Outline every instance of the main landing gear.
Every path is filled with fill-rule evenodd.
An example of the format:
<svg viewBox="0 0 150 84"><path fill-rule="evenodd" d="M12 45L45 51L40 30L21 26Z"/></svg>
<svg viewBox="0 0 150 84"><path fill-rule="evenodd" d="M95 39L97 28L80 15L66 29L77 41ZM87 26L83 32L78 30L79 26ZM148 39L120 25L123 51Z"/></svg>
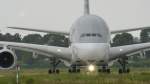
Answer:
<svg viewBox="0 0 150 84"><path fill-rule="evenodd" d="M53 67L48 70L49 75L50 74L55 73L59 74L60 70L56 68L58 67L57 66L61 63L61 61L54 57L50 59L50 63L52 66Z"/></svg>
<svg viewBox="0 0 150 84"><path fill-rule="evenodd" d="M118 72L119 72L119 74L125 73L129 73L130 71L129 67L128 69L127 67L128 61L127 63L128 57L122 57L124 58L120 58L118 61L121 66L121 67Z"/></svg>
<svg viewBox="0 0 150 84"><path fill-rule="evenodd" d="M76 64L72 64L68 71L70 73L80 73L80 69Z"/></svg>
<svg viewBox="0 0 150 84"><path fill-rule="evenodd" d="M98 69L98 72L106 73L110 73L111 72L109 67L107 66L109 65L102 65L102 68Z"/></svg>

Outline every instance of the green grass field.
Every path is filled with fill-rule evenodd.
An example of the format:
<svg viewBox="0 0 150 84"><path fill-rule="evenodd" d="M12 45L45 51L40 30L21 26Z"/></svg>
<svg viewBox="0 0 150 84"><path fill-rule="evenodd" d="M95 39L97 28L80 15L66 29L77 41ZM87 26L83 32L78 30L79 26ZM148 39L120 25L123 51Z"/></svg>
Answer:
<svg viewBox="0 0 150 84"><path fill-rule="evenodd" d="M129 74L125 74L119 75L116 70L113 70L111 74L105 74L93 72L91 73L85 71L80 73L81 74L70 74L65 71L65 70L63 71L59 74L50 74L52 75L47 74L47 69L29 69L21 70L20 73L20 84L150 84L150 69L141 69L137 68L139 69L132 69L132 72ZM15 80L16 82L15 76L16 72L12 70L10 71L6 71L6 70L4 71L0 71L0 84L16 84Z"/></svg>

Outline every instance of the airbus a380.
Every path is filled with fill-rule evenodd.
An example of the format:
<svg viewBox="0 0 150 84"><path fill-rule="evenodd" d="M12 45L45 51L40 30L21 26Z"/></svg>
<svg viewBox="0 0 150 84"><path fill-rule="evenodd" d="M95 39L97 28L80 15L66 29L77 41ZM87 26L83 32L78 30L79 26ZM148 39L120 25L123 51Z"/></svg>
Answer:
<svg viewBox="0 0 150 84"><path fill-rule="evenodd" d="M82 66L87 66L90 71L94 71L96 66L97 67L97 71L100 72L108 72L109 74L110 70L108 64L112 61L118 59L118 61L121 65L122 66L119 70L120 73L126 73L130 71L126 66L127 54L135 52L144 49L150 48L150 43L146 43L129 45L116 47L111 47L110 44L110 35L115 33L119 33L137 30L142 30L147 28L124 29L126 30L124 30L110 31L107 25L104 20L100 17L95 15L90 14L89 7L89 0L84 0L84 15L82 16L72 25L70 33L64 32L51 31L47 30L37 29L28 28L16 27L9 27L7 28L18 29L33 31L50 33L51 32L66 34L68 34L71 42L69 47L68 48L52 46L42 45L24 43L8 42L0 41L0 43L2 46L0 52L0 68L3 69L9 69L15 66L17 58L15 54L16 53L12 51L15 49L23 50L40 54L44 55L53 59L51 59L53 65L52 69L49 70L49 73L58 73L59 71L60 70L55 67L61 62L59 61L63 61L65 65L69 67L69 72L71 73L76 72L80 72L81 65Z"/></svg>

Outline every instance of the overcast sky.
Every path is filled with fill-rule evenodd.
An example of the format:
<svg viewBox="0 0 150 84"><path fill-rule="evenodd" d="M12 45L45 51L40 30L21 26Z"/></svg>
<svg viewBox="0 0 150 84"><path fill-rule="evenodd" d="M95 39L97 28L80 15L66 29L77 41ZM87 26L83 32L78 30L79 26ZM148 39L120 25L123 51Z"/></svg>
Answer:
<svg viewBox="0 0 150 84"><path fill-rule="evenodd" d="M83 15L83 1L85 0L0 0L0 28L2 32L6 32L6 26L12 26L25 27L34 28L45 29L54 30L65 31L69 31L70 28L72 24L76 19L82 15ZM90 0L90 5L91 13L99 16L103 18L107 23L111 31L112 30L124 29L138 27L150 26L150 0ZM16 30L10 31L13 32L17 32Z"/></svg>

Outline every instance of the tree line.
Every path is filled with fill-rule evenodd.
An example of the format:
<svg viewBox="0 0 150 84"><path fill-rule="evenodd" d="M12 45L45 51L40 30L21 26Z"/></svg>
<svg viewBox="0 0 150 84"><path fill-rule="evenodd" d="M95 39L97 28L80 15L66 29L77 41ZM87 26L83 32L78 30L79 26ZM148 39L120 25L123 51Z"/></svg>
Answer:
<svg viewBox="0 0 150 84"><path fill-rule="evenodd" d="M0 33L0 41L4 41L15 42L30 43L35 44L48 45L55 46L68 47L69 45L69 39L65 36L61 34L57 34L53 33L46 34L43 36L42 36L39 34L29 34L27 35L22 38L20 37L22 36L18 33L17 33L13 35L9 33L4 34Z"/></svg>
<svg viewBox="0 0 150 84"><path fill-rule="evenodd" d="M145 30L141 30L140 34L140 38L133 37L133 35L129 33L126 33L116 34L112 40L111 45L114 46L120 46L133 44L142 43L150 42L150 29L143 29Z"/></svg>

